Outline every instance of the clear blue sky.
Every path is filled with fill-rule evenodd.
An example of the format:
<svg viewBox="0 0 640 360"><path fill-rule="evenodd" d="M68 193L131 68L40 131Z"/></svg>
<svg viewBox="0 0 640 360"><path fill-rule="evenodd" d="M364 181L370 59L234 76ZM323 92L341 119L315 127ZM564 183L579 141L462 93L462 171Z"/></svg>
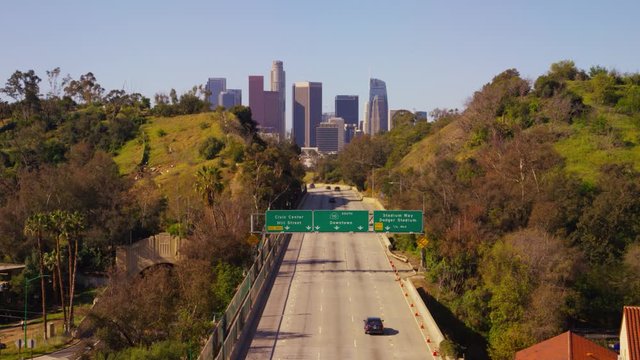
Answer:
<svg viewBox="0 0 640 360"><path fill-rule="evenodd" d="M0 8L0 21L3 31L0 56L0 85L16 70L34 69L43 80L42 89L46 92L46 71L58 66L73 78L92 70L103 87L139 92L151 98L158 91L168 92L172 87L181 92L212 77L226 77L228 88L241 88L247 104L247 75L264 75L267 83L272 60L283 60L287 79L287 121L290 128L291 83L295 81L319 81L323 83L323 111L333 111L335 94L360 94L361 109L367 96L369 75L386 81L391 109L405 108L429 111L436 107L462 108L469 97L496 74L508 68L517 68L523 76L533 79L546 71L552 62L572 58L581 69L599 65L625 72L638 72L640 68L640 32L637 21L640 10L640 1L485 0L481 1L297 0L107 1L56 1L4 0Z"/></svg>

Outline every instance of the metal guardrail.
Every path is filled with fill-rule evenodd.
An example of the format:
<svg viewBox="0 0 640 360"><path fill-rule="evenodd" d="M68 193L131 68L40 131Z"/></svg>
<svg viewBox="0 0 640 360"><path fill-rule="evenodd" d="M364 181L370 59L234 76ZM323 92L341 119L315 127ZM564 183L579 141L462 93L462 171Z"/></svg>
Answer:
<svg viewBox="0 0 640 360"><path fill-rule="evenodd" d="M221 318L214 328L211 335L205 344L197 360L225 360L230 359L234 348L240 337L250 315L260 295L267 277L277 264L277 260L286 242L286 236L282 234L273 235L267 235L253 263ZM302 203L307 190L304 190L298 204Z"/></svg>
<svg viewBox="0 0 640 360"><path fill-rule="evenodd" d="M211 335L199 355L198 360L213 359L229 359L233 349L239 338L246 324L251 311L255 305L267 276L276 264L277 256L282 248L285 238L282 234L267 238L254 263L243 280L221 318L213 330Z"/></svg>

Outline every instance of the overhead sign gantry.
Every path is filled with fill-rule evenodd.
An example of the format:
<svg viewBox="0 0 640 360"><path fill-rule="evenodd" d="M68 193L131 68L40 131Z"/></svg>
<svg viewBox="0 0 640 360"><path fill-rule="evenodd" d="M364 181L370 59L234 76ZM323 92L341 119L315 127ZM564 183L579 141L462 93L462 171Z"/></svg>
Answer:
<svg viewBox="0 0 640 360"><path fill-rule="evenodd" d="M365 210L267 210L265 218L265 229L267 233L332 232L355 232L410 233L423 233L423 211L409 210L374 210L371 218L371 211Z"/></svg>

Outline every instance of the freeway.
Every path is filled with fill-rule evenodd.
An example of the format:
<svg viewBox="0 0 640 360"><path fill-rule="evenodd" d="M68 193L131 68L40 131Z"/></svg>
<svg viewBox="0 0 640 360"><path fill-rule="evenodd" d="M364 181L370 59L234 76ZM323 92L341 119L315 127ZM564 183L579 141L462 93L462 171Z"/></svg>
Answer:
<svg viewBox="0 0 640 360"><path fill-rule="evenodd" d="M427 359L432 358L415 318L402 293L381 242L375 233L308 233L304 234L293 234L277 276L250 345L243 355L248 359ZM317 188L310 190L302 208L311 210L328 209L365 210L361 201L356 201L355 192L348 190L338 191ZM384 318L385 335L364 335L363 320L370 315ZM333 197L336 202L328 202Z"/></svg>

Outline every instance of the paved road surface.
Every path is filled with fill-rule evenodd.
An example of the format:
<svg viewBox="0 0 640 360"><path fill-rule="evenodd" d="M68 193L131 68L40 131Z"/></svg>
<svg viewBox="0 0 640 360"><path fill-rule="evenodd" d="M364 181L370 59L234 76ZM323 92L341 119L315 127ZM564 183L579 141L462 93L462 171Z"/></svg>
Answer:
<svg viewBox="0 0 640 360"><path fill-rule="evenodd" d="M258 326L246 355L246 359L432 359L418 325L401 291L378 236L374 234L311 233L293 235ZM304 209L338 209L360 210L364 209L362 201L356 201L355 193L349 190L335 191L318 188L310 190L304 205ZM384 319L385 335L379 336L364 335L362 320L368 316L378 316ZM329 203L329 197L336 197L336 203Z"/></svg>
<svg viewBox="0 0 640 360"><path fill-rule="evenodd" d="M85 346L81 341L69 347L49 354L32 358L35 360L72 360L78 358L78 354Z"/></svg>

